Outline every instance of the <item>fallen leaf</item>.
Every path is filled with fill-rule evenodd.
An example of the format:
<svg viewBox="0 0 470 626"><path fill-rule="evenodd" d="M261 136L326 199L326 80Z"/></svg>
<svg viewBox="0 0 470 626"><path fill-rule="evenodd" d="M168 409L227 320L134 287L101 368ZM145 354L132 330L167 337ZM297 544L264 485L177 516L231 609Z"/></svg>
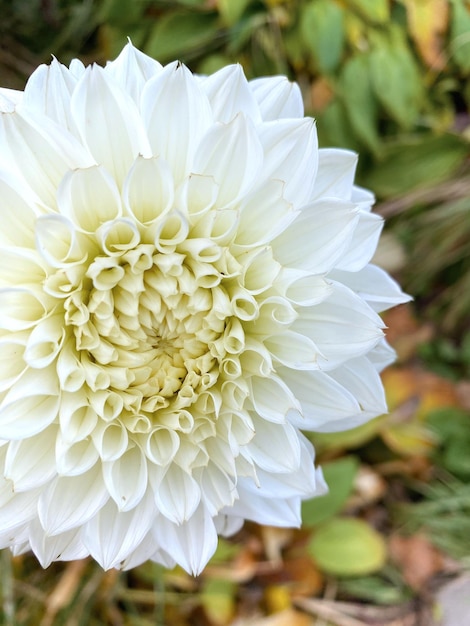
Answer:
<svg viewBox="0 0 470 626"><path fill-rule="evenodd" d="M391 558L401 569L404 578L411 588L417 591L422 590L430 579L438 572L444 569L445 563L443 556L430 542L423 534L417 534L410 537L405 537L398 535L392 536L389 541L389 550Z"/></svg>
<svg viewBox="0 0 470 626"><path fill-rule="evenodd" d="M314 533L308 549L320 569L326 573L339 576L359 576L376 572L384 566L387 554L386 546L383 538L379 533L363 520L352 518L336 518L319 527Z"/></svg>

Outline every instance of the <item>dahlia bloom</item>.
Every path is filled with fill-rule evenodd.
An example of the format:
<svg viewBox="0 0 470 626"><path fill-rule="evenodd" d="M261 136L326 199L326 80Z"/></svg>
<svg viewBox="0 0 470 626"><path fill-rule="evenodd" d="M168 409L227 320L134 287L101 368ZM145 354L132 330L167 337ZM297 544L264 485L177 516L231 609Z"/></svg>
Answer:
<svg viewBox="0 0 470 626"><path fill-rule="evenodd" d="M383 223L371 210L373 195L353 185L356 156L348 151L318 148L314 120L304 117L299 88L280 76L247 81L239 65L229 66L208 77L197 77L177 61L164 67L128 44L112 64L86 67L75 59L68 69L56 60L35 70L23 92L0 89L0 200L2 221L0 235L0 547L11 547L16 554L32 549L42 565L91 555L105 568L131 568L148 559L199 573L215 550L218 534L233 534L246 519L277 526L299 526L301 500L326 492L321 472L314 467L314 450L302 430L334 431L354 427L387 410L378 371L393 359L378 312L407 299L383 270L369 264Z"/></svg>

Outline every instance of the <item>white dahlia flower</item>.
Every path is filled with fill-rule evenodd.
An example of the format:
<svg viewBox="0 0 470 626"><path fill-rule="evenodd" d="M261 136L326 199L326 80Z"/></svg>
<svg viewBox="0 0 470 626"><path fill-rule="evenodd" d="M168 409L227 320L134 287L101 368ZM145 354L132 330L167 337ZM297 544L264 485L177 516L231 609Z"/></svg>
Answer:
<svg viewBox="0 0 470 626"><path fill-rule="evenodd" d="M86 68L76 59L68 69L56 60L35 70L22 93L1 89L0 162L0 455L2 471L0 495L0 547L10 546L16 554L32 549L42 564L91 556L105 568L129 568L151 559L169 566L177 563L190 572L199 573L215 550L218 534L234 533L246 519L277 526L299 526L301 500L324 493L326 486L314 463L314 450L301 430L335 431L356 426L387 410L378 371L393 359L377 312L406 300L396 283L382 270L370 264L383 221L370 211L374 196L352 185L357 156L344 150L318 149L314 120L304 117L299 88L280 76L247 81L240 66L229 66L208 77L197 77L177 61L164 67L128 44L114 63Z"/></svg>

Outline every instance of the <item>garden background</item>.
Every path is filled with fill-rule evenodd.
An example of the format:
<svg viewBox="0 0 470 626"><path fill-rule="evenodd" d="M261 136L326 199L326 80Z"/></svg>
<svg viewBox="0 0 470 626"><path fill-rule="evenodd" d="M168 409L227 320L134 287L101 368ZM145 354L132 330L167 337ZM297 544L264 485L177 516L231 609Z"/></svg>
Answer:
<svg viewBox="0 0 470 626"><path fill-rule="evenodd" d="M89 625L250 626L362 626L428 626L447 616L443 592L457 582L470 593L466 576L470 563L470 191L469 163L470 119L470 2L461 0L0 0L0 85L20 89L34 69L53 55L65 64L77 56L87 63L115 58L127 40L163 63L178 58L198 73L210 73L231 62L241 63L248 78L285 73L301 85L307 114L316 117L321 146L348 147L360 153L358 182L377 194L376 211L388 220L375 262L392 272L415 299L386 315L390 341L398 353L398 363L383 373L390 413L346 434L311 435L330 486L330 494L305 503L303 530L290 531L247 524L233 540L223 541L205 572L195 580L179 569L170 572L150 563L126 573L104 572L91 561L56 563L44 572L33 557L1 553L0 623L10 626Z"/></svg>

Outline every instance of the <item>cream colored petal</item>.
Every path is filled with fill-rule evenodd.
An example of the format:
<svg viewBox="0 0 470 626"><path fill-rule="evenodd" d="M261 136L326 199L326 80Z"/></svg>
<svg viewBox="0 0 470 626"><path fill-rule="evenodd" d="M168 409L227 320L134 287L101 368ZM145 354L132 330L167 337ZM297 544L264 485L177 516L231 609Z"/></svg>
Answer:
<svg viewBox="0 0 470 626"><path fill-rule="evenodd" d="M255 436L250 443L245 446L243 453L259 467L267 471L277 473L281 473L294 471L298 469L300 462L300 444L297 430L289 422L283 423L278 423L270 422L252 413L253 422L255 430Z"/></svg>
<svg viewBox="0 0 470 626"><path fill-rule="evenodd" d="M0 174L0 202L2 218L2 227L0 230L0 246L10 246L10 245L34 249L35 222L38 214L38 210L34 205L31 199L24 195L24 191L20 179L2 171Z"/></svg>
<svg viewBox="0 0 470 626"><path fill-rule="evenodd" d="M295 395L302 407L301 414L291 413L288 419L299 429L316 431L324 425L340 420L347 419L351 416L360 413L360 407L358 402L351 393L326 373L322 371L296 371L288 368L278 367L279 374Z"/></svg>
<svg viewBox="0 0 470 626"><path fill-rule="evenodd" d="M38 369L46 367L52 363L56 358L64 342L66 335L66 330L63 323L63 316L59 314L45 318L36 325L29 336L24 354L24 359L28 366Z"/></svg>
<svg viewBox="0 0 470 626"><path fill-rule="evenodd" d="M203 569L215 551L217 544L217 535L212 518L201 504L190 520L180 525L175 524L160 517L154 529L154 534L160 546L182 567L191 574L198 575Z"/></svg>
<svg viewBox="0 0 470 626"><path fill-rule="evenodd" d="M324 274L341 262L343 257L349 249L355 231L359 220L358 209L351 203L335 199L328 199L319 201L305 206L292 224L277 238L272 243L275 257L282 265L311 272L317 274Z"/></svg>
<svg viewBox="0 0 470 626"><path fill-rule="evenodd" d="M263 156L262 148L256 130L251 121L239 113L229 124L217 124L211 127L203 138L196 151L193 167L193 173L212 176L219 188L219 194L217 202L218 207L232 206L243 198L253 186L259 175L262 166Z"/></svg>
<svg viewBox="0 0 470 626"><path fill-rule="evenodd" d="M114 61L108 62L104 70L106 74L111 76L128 95L139 105L142 90L147 81L162 70L162 65L157 61L143 53L136 48L129 42Z"/></svg>
<svg viewBox="0 0 470 626"><path fill-rule="evenodd" d="M33 551L43 568L47 568L53 561L68 560L78 560L86 557L88 552L80 540L81 531L75 529L53 536L49 536L44 530L36 518L29 524L29 540Z"/></svg>
<svg viewBox="0 0 470 626"><path fill-rule="evenodd" d="M358 271L365 267L371 260L375 252L384 223L383 219L379 215L362 211L359 214L359 220L348 248L340 259L336 262L335 268L348 271Z"/></svg>
<svg viewBox="0 0 470 626"><path fill-rule="evenodd" d="M139 446L135 445L133 447L129 447L126 451L113 461L103 463L103 475L106 486L119 511L129 511L140 505L142 499L147 490L148 483L147 466L147 461Z"/></svg>
<svg viewBox="0 0 470 626"><path fill-rule="evenodd" d="M148 82L142 91L141 106L142 117L146 127L153 156L162 156L169 164L175 181L179 183L191 172L194 153L202 137L212 122L212 115L209 103L198 82L184 65L175 62L168 65Z"/></svg>
<svg viewBox="0 0 470 626"><path fill-rule="evenodd" d="M40 523L48 535L52 536L66 532L84 524L95 515L106 503L109 498L101 473L101 466L98 462L91 470L79 476L65 477L57 476L40 495L37 507Z"/></svg>
<svg viewBox="0 0 470 626"><path fill-rule="evenodd" d="M112 177L103 167L95 166L85 169L78 169L68 172L64 178L57 192L57 201L60 212L74 223L77 229L87 233L93 233L103 224L122 215L122 206L119 191Z"/></svg>
<svg viewBox="0 0 470 626"><path fill-rule="evenodd" d="M201 494L200 487L192 476L175 464L171 464L165 472L158 475L151 471L149 477L153 488L155 501L157 508L163 516L173 523L179 525L189 520L194 514L198 506L201 499Z"/></svg>
<svg viewBox="0 0 470 626"><path fill-rule="evenodd" d="M284 424L287 416L290 411L300 411L300 404L284 381L276 375L272 375L268 378L254 376L250 378L250 384L251 390L250 399L257 414L269 422ZM257 439L261 437L258 432L258 427L255 422L255 428L256 436L254 442L255 446Z"/></svg>
<svg viewBox="0 0 470 626"><path fill-rule="evenodd" d="M133 164L125 181L123 191L124 204L128 212L143 226L149 226L159 217L165 214L172 208L174 200L174 183L170 167L166 161L159 157L146 158L139 156Z"/></svg>
<svg viewBox="0 0 470 626"><path fill-rule="evenodd" d="M261 182L267 179L278 179L284 182L284 196L287 201L292 202L296 209L310 201L315 183L318 165L318 143L316 127L313 119L309 118L301 119L277 120L272 122L266 122L259 126L259 135L264 151L264 160L263 167L260 177Z"/></svg>
<svg viewBox="0 0 470 626"><path fill-rule="evenodd" d="M15 383L9 390L0 405L0 438L18 440L28 438L39 433L51 424L57 417L60 402L58 382L52 368L40 370L27 370Z"/></svg>
<svg viewBox="0 0 470 626"><path fill-rule="evenodd" d="M74 127L70 110L70 99L77 82L76 78L65 65L61 65L54 57L50 65L41 64L31 75L26 84L22 101L22 106L36 111L43 114L64 128L74 132Z"/></svg>
<svg viewBox="0 0 470 626"><path fill-rule="evenodd" d="M85 473L93 467L98 460L99 455L92 441L91 437L81 439L80 441L70 442L64 438L59 431L57 438L55 454L56 460L57 473L61 476L79 476Z"/></svg>
<svg viewBox="0 0 470 626"><path fill-rule="evenodd" d="M25 371L27 367L24 358L25 345L27 338L27 333L16 333L13 335L9 333L0 338L0 392L8 390Z"/></svg>
<svg viewBox="0 0 470 626"><path fill-rule="evenodd" d="M2 247L0 250L0 286L25 286L37 284L41 284L45 281L47 274L46 265L38 256L36 251L25 248L15 247Z"/></svg>
<svg viewBox="0 0 470 626"><path fill-rule="evenodd" d="M349 289L339 283L334 283L334 290L328 298L316 306L302 309L302 313L292 324L292 330L306 335L318 346L320 353L318 360L320 368L325 371L331 370L348 360L365 354L375 346L383 336L384 323L381 319L368 305Z"/></svg>
<svg viewBox="0 0 470 626"><path fill-rule="evenodd" d="M310 200L315 200L325 197L330 197L341 198L345 200L350 200L352 195L354 177L358 159L357 154L347 150L326 148L319 149L318 172L313 191Z"/></svg>
<svg viewBox="0 0 470 626"><path fill-rule="evenodd" d="M17 287L8 287L0 288L0 300L2 304L0 311L0 328L10 331L18 331L34 327L40 321L46 317L53 303L49 296L41 292L35 285L35 288Z"/></svg>
<svg viewBox="0 0 470 626"><path fill-rule="evenodd" d="M62 178L69 169L90 166L93 161L89 154L69 132L43 115L34 113L27 108L21 112L5 113L0 115L0 141L3 147L1 156L5 159L7 169L13 170L22 181L26 189L32 191L46 207L55 211L56 203L56 192Z"/></svg>
<svg viewBox="0 0 470 626"><path fill-rule="evenodd" d="M113 501L109 500L105 505L85 526L82 533L84 542L93 558L106 570L112 568L121 568L124 561L132 557L132 553L140 547L151 527L157 523L155 519L156 515L155 506L150 493L137 508L127 512L119 511ZM155 549L154 541L149 538L150 545ZM151 554L147 554L148 559Z"/></svg>
<svg viewBox="0 0 470 626"><path fill-rule="evenodd" d="M89 254L95 251L94 246L79 235L74 226L73 222L65 216L56 214L50 215L40 216L37 221L35 230L36 238L36 244L38 251L48 264L57 268L64 267L85 262Z"/></svg>
<svg viewBox="0 0 470 626"><path fill-rule="evenodd" d="M252 247L265 244L281 233L295 219L296 213L291 205L283 196L284 184L278 180L268 180L242 201L240 209L240 219L235 240L236 244L245 247Z"/></svg>
<svg viewBox="0 0 470 626"><path fill-rule="evenodd" d="M397 305L412 300L411 296L403 293L397 282L390 277L385 271L374 265L369 264L361 270L357 272L353 272L334 270L328 275L334 280L343 283L356 293L372 307L374 311L381 312Z"/></svg>
<svg viewBox="0 0 470 626"><path fill-rule="evenodd" d="M72 95L71 108L73 119L83 142L88 148L98 164L102 165L114 176L117 183L121 186L128 171L138 154L149 156L149 147L145 131L137 108L131 97L126 93L97 65L89 66L80 79Z"/></svg>
<svg viewBox="0 0 470 626"><path fill-rule="evenodd" d="M57 429L56 425L52 425L36 435L22 440L11 441L8 447L5 463L4 476L13 483L15 492L22 492L34 489L43 485L51 480L57 474L55 463L54 452Z"/></svg>

